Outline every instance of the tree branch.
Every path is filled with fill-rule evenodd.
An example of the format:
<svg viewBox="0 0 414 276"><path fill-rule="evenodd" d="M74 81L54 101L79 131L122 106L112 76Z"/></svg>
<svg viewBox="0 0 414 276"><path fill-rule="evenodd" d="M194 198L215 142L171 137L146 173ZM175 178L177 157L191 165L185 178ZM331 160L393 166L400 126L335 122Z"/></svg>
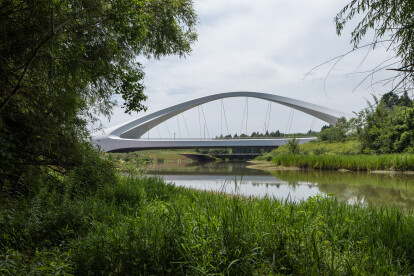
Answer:
<svg viewBox="0 0 414 276"><path fill-rule="evenodd" d="M53 34L49 34L38 46L35 50L32 56L29 60L24 69L15 88L11 91L4 101L0 104L0 113L1 113L6 105L11 99L20 89L24 79L31 65L35 59L39 51L53 36Z"/></svg>
<svg viewBox="0 0 414 276"><path fill-rule="evenodd" d="M391 71L406 72L414 73L414 69L385 69Z"/></svg>
<svg viewBox="0 0 414 276"><path fill-rule="evenodd" d="M23 81L26 76L29 69L33 62L36 58L40 50L49 40L53 38L57 31L64 26L69 23L76 18L79 14L87 11L93 8L95 6L90 6L92 7L86 8L78 12L72 17L68 19L55 27L54 23L52 18L52 31L35 49L32 56L31 57L25 66L23 71L19 79L19 80L14 88L7 96L4 101L1 102L0 107L0 113L2 112L9 101L20 91Z"/></svg>

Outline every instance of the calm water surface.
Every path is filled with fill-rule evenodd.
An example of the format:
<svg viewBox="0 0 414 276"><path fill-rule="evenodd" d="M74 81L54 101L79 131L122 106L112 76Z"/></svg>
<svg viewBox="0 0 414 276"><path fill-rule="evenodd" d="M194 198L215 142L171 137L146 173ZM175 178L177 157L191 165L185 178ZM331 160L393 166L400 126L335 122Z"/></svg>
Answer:
<svg viewBox="0 0 414 276"><path fill-rule="evenodd" d="M249 163L212 163L171 163L151 164L144 166L149 174L162 176L165 180L173 182L178 186L188 187L202 190L223 191L227 193L238 193L242 195L263 197L268 196L280 199L289 199L295 201L300 201L319 194L334 194L338 199L343 200L352 204L357 203L378 205L382 204L393 205L408 209L414 209L414 175L385 175L365 173L328 171L265 171L246 168Z"/></svg>

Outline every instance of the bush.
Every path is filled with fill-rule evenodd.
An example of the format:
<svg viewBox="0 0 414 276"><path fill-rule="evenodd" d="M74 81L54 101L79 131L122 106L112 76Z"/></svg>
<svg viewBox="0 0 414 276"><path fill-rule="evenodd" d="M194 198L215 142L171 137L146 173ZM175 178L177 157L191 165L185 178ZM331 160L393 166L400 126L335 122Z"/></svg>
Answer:
<svg viewBox="0 0 414 276"><path fill-rule="evenodd" d="M298 145L298 150L296 154L309 155L356 155L361 153L361 143L356 140L347 140L340 142L330 142L312 141L304 144ZM269 161L273 159L276 155L284 155L292 153L290 149L288 144L281 146L269 153L265 155L260 159Z"/></svg>
<svg viewBox="0 0 414 276"><path fill-rule="evenodd" d="M300 150L299 144L299 140L295 138L288 140L286 145L288 149L289 153L294 154L299 154Z"/></svg>
<svg viewBox="0 0 414 276"><path fill-rule="evenodd" d="M95 192L99 188L112 183L116 183L117 180L115 166L113 162L107 159L102 157L98 152L93 149L88 149L84 154L84 158L81 164L77 165L74 169L69 172L67 182L70 184L66 186L71 189L74 194L77 194L87 192Z"/></svg>

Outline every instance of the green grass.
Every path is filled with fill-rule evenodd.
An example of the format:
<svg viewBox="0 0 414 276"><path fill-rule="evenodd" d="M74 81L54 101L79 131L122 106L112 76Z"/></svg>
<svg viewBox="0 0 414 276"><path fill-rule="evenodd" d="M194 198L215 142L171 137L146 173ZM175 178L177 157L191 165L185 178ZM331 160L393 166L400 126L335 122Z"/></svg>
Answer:
<svg viewBox="0 0 414 276"><path fill-rule="evenodd" d="M354 140L347 140L342 142L331 142L313 141L299 145L299 153L303 155L356 155L361 153L361 145L358 141ZM270 161L274 156L284 154L290 154L288 145L283 145L269 153L259 159Z"/></svg>
<svg viewBox="0 0 414 276"><path fill-rule="evenodd" d="M406 153L396 154L387 154L375 155L361 154L361 146L359 142L354 140L348 140L341 142L311 142L300 145L298 153L294 154L290 153L287 145L284 145L257 159L262 160L270 161L276 165L295 167L306 169L315 169L334 170L343 169L355 171L390 170L391 171L405 171L414 170L414 155Z"/></svg>
<svg viewBox="0 0 414 276"><path fill-rule="evenodd" d="M307 169L307 168L332 170L345 169L355 171L389 170L394 171L407 171L414 170L414 155L410 154L394 154L372 155L310 155L288 154L280 154L273 157L272 162L277 165L297 167Z"/></svg>
<svg viewBox="0 0 414 276"><path fill-rule="evenodd" d="M403 212L395 208L379 208L347 205L330 197L314 197L299 203L274 200L270 198L258 199L209 193L176 187L157 178L142 177L138 178L120 177L119 181L106 185L93 194L72 198L45 190L30 199L17 202L10 200L3 202L0 211L0 274L10 275L34 273L45 274L118 274L187 275L223 274L227 275L316 274L400 275L414 273L414 219L412 214Z"/></svg>

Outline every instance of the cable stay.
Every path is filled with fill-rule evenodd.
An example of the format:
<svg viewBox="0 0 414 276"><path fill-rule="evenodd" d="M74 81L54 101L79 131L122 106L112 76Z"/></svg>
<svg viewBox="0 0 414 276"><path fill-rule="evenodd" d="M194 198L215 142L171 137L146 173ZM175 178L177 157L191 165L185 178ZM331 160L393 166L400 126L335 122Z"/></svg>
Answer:
<svg viewBox="0 0 414 276"><path fill-rule="evenodd" d="M187 130L188 138L190 138L189 130L184 116L182 112L181 114L183 118L186 129Z"/></svg>
<svg viewBox="0 0 414 276"><path fill-rule="evenodd" d="M206 120L204 111L202 105L201 106L201 110L203 115L204 121L204 129L207 130L207 134L209 138L210 136ZM205 135L204 133L204 137L205 139Z"/></svg>
<svg viewBox="0 0 414 276"><path fill-rule="evenodd" d="M178 116L176 116L178 127L180 138L182 138L180 127L179 120Z"/></svg>

